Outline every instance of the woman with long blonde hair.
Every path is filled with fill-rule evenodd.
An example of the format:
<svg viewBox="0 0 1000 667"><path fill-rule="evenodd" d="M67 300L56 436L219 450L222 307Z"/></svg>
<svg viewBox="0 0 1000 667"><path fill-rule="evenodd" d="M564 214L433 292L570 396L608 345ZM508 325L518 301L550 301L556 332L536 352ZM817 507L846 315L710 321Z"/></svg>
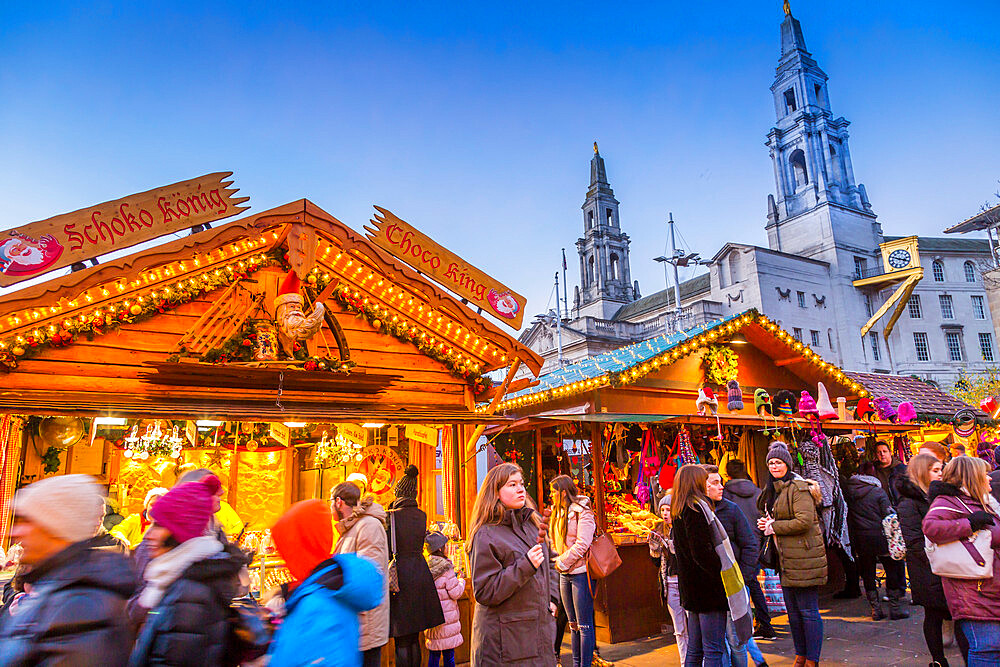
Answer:
<svg viewBox="0 0 1000 667"><path fill-rule="evenodd" d="M673 519L672 531L677 570L677 578L681 604L687 615L688 644L684 663L685 667L722 667L729 603L722 579L722 562L714 546L714 540L709 519L701 509L701 503L710 504L707 492L708 473L702 466L690 464L680 468L674 479L671 508Z"/></svg>
<svg viewBox="0 0 1000 667"><path fill-rule="evenodd" d="M573 667L591 667L596 642L592 588L587 568L587 556L596 531L596 519L588 498L580 494L574 480L566 475L559 475L551 480L550 487L552 510L550 521L550 531L553 547L556 553L555 566L560 573L560 594L570 627L573 662Z"/></svg>
<svg viewBox="0 0 1000 667"><path fill-rule="evenodd" d="M556 661L553 649L555 636L554 601L559 594L550 575L550 551L546 544L545 524L540 520L526 492L521 468L515 464L503 463L489 470L474 504L468 530L468 546L475 603L471 642L473 667L488 667L511 663L528 667L553 667Z"/></svg>
<svg viewBox="0 0 1000 667"><path fill-rule="evenodd" d="M943 622L951 619L941 579L932 572L925 550L925 537L921 526L930 506L927 494L931 484L941 479L943 463L934 455L928 452L916 455L908 461L907 476L897 480L897 494L900 499L896 507L903 538L906 544L906 564L909 576L913 604L924 607L923 631L926 644L933 660L941 666L949 665L944 653ZM961 633L956 633L956 638L964 656L968 648Z"/></svg>
<svg viewBox="0 0 1000 667"><path fill-rule="evenodd" d="M962 579L945 576L941 578L948 609L968 643L967 664L971 667L1000 664L1000 556L997 551L1000 546L1000 507L990 493L987 463L982 459L966 456L957 456L951 460L943 470L941 481L930 481L928 495L930 506L922 522L923 535L934 544L941 545L972 537L977 531L988 530L991 536L990 553L980 555L994 559L992 575L989 579Z"/></svg>

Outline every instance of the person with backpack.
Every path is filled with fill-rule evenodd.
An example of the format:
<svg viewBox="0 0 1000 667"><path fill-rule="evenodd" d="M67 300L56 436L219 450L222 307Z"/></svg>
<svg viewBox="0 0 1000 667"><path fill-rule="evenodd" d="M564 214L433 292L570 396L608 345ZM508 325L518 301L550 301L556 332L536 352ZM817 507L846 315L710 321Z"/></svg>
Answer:
<svg viewBox="0 0 1000 667"><path fill-rule="evenodd" d="M294 503L273 526L271 533L274 545L294 578L288 586L284 606L284 618L272 642L268 667L289 667L308 664L321 664L327 667L358 667L361 663L359 614L377 607L384 598L383 575L370 560L352 553L330 554L333 546L332 513L328 504L315 499Z"/></svg>
<svg viewBox="0 0 1000 667"><path fill-rule="evenodd" d="M246 565L247 559L235 546L225 545L208 530L214 511L214 499L222 484L216 476L210 475L200 481L183 483L174 487L154 504L150 512L153 523L146 535L152 557L144 571L145 588L131 602L130 615L142 624L128 666L161 665L222 666L232 664L229 650L231 605L239 590L239 571Z"/></svg>

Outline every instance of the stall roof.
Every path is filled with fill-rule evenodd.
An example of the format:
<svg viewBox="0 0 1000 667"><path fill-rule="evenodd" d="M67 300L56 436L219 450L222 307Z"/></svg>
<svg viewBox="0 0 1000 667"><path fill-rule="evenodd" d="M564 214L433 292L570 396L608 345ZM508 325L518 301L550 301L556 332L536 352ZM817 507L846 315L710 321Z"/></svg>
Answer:
<svg viewBox="0 0 1000 667"><path fill-rule="evenodd" d="M974 408L961 400L919 379L907 376L847 371L846 375L860 383L874 396L885 396L895 405L905 401L912 402L916 412L920 416L951 418L960 410ZM982 418L986 414L976 409L977 414Z"/></svg>
<svg viewBox="0 0 1000 667"><path fill-rule="evenodd" d="M944 230L944 233L964 233L984 230L995 225L1000 214L1000 204L979 213L971 217L966 220Z"/></svg>
<svg viewBox="0 0 1000 667"><path fill-rule="evenodd" d="M677 333L663 335L601 354L540 376L537 385L509 394L498 408L505 410L561 399L568 396L603 387L627 385L654 371L717 341L721 342L739 331L747 336L748 340L782 366L787 366L792 373L811 380L818 373L824 378L838 383L858 395L866 395L863 386L850 378L840 369L826 361L808 347L754 308L746 311ZM804 361L812 372L802 373L798 368Z"/></svg>

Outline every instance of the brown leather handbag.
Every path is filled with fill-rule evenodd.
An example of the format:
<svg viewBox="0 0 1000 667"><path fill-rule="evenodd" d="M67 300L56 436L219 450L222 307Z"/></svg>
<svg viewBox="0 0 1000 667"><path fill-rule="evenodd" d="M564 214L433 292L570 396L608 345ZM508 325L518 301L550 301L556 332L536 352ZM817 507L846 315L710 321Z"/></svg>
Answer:
<svg viewBox="0 0 1000 667"><path fill-rule="evenodd" d="M600 579L607 577L623 563L612 540L606 533L598 528L587 555L587 568L591 578Z"/></svg>

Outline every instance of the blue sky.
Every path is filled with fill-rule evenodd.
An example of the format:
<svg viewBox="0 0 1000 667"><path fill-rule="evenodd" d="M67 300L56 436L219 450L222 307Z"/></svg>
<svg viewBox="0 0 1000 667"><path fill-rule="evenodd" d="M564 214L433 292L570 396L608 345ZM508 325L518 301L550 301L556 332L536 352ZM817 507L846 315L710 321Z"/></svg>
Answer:
<svg viewBox="0 0 1000 667"><path fill-rule="evenodd" d="M543 311L562 247L568 248L572 284L593 140L598 140L621 208L622 225L632 238L632 272L646 295L664 287L663 270L650 259L664 250L666 215L672 211L689 246L709 257L728 239L764 245L765 197L774 190L773 172L763 141L774 120L770 90L779 47L780 2L749 1L725 3L263 3L5 3L0 12L0 229L214 171L231 170L255 212L305 196L357 230L379 203L528 297L528 316ZM808 47L829 76L833 112L851 119L851 149L856 177L864 183L886 234L933 234L973 214L996 191L1000 170L1000 51L995 47L996 2L798 2L791 9L802 22Z"/></svg>

